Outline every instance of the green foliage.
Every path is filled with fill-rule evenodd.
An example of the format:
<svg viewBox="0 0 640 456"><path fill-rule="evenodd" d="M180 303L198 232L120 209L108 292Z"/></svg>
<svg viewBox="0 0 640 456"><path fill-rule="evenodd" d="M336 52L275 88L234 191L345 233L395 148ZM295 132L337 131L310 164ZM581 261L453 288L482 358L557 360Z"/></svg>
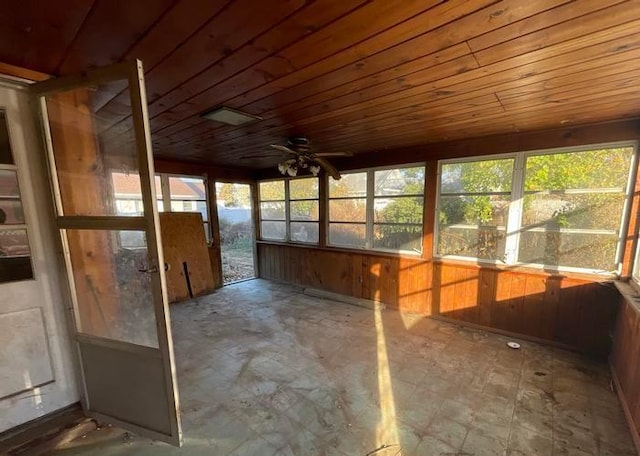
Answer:
<svg viewBox="0 0 640 456"><path fill-rule="evenodd" d="M615 243L608 238L600 240L589 234L561 233L557 230L570 228L618 230L620 224L626 185L632 157L631 147L579 152L528 156L526 160L522 225L524 230L520 238L521 260L546 264L559 264L570 266L612 268ZM506 225L509 197L498 192L511 192L513 159L444 164L441 192L454 195L441 197L439 218L441 235L439 249L443 252L483 258L500 256L499 249L504 248L493 239L485 239L478 232L475 243L469 238L473 234L461 229L447 229L448 225L460 224L483 225ZM476 196L462 194L474 192L495 193ZM527 232L532 228L542 228L545 232ZM612 192L592 191L598 189L617 189Z"/></svg>
<svg viewBox="0 0 640 456"><path fill-rule="evenodd" d="M247 185L237 185L230 183L225 183L216 185L216 198L218 202L222 202L227 207L250 207L251 203L250 198L250 187Z"/></svg>

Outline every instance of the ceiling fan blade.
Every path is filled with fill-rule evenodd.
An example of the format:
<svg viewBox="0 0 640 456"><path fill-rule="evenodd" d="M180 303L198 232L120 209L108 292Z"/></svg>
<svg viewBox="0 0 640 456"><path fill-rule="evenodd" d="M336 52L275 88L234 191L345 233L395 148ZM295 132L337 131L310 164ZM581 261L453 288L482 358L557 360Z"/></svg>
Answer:
<svg viewBox="0 0 640 456"><path fill-rule="evenodd" d="M336 180L340 180L341 176L338 170L326 160L324 158L320 157L316 157L314 160L330 175Z"/></svg>
<svg viewBox="0 0 640 456"><path fill-rule="evenodd" d="M354 155L352 152L323 152L321 153L315 153L314 155L317 157L336 157L340 156L351 157Z"/></svg>
<svg viewBox="0 0 640 456"><path fill-rule="evenodd" d="M286 146L280 145L273 145L273 144L269 146L284 153L299 155L298 152L295 151Z"/></svg>

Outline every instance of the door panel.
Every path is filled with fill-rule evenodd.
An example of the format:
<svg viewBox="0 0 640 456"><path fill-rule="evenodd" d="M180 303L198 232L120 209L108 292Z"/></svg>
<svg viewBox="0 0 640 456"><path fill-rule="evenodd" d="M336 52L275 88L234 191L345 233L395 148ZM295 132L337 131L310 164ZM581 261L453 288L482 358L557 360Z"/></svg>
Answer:
<svg viewBox="0 0 640 456"><path fill-rule="evenodd" d="M84 406L87 414L157 439L180 445L181 439L174 361L166 295L166 284L161 247L155 189L152 185L153 167L141 62L130 62L92 71L85 76L71 77L35 84L32 89L39 99L48 150L48 155L57 212L56 220L65 253L67 272L74 308L76 336L84 386ZM128 85L125 102L110 101ZM130 211L130 200L136 200L139 211Z"/></svg>

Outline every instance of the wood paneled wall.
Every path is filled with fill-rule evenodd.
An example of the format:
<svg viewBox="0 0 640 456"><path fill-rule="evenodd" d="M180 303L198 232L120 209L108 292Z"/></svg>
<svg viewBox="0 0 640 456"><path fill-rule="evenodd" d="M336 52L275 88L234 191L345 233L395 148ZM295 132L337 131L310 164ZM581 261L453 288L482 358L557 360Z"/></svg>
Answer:
<svg viewBox="0 0 640 456"><path fill-rule="evenodd" d="M618 305L617 291L611 284L596 282L580 278L518 270L506 270L469 264L446 263L380 254L267 243L259 243L258 248L260 277L288 282L307 287L319 288L350 296L381 301L390 309L449 319L468 324L556 343L600 357L607 356L610 344L609 332L615 321Z"/></svg>
<svg viewBox="0 0 640 456"><path fill-rule="evenodd" d="M621 308L618 316L614 339L612 354L610 360L612 372L617 392L628 422L637 450L640 455L640 321L640 310L637 304L632 303L633 297L622 297L621 301Z"/></svg>

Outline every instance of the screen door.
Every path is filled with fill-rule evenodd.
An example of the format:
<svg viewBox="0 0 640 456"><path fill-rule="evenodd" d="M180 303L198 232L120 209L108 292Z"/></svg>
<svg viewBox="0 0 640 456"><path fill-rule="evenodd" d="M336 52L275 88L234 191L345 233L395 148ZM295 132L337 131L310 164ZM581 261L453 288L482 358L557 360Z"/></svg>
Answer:
<svg viewBox="0 0 640 456"><path fill-rule="evenodd" d="M56 208L56 223L61 235L74 310L75 334L80 360L84 408L88 415L149 437L180 445L181 439L176 379L164 273L155 190L152 184L154 172L147 115L142 64L137 60L95 70L81 76L65 77L34 84L32 88L41 110Z"/></svg>

